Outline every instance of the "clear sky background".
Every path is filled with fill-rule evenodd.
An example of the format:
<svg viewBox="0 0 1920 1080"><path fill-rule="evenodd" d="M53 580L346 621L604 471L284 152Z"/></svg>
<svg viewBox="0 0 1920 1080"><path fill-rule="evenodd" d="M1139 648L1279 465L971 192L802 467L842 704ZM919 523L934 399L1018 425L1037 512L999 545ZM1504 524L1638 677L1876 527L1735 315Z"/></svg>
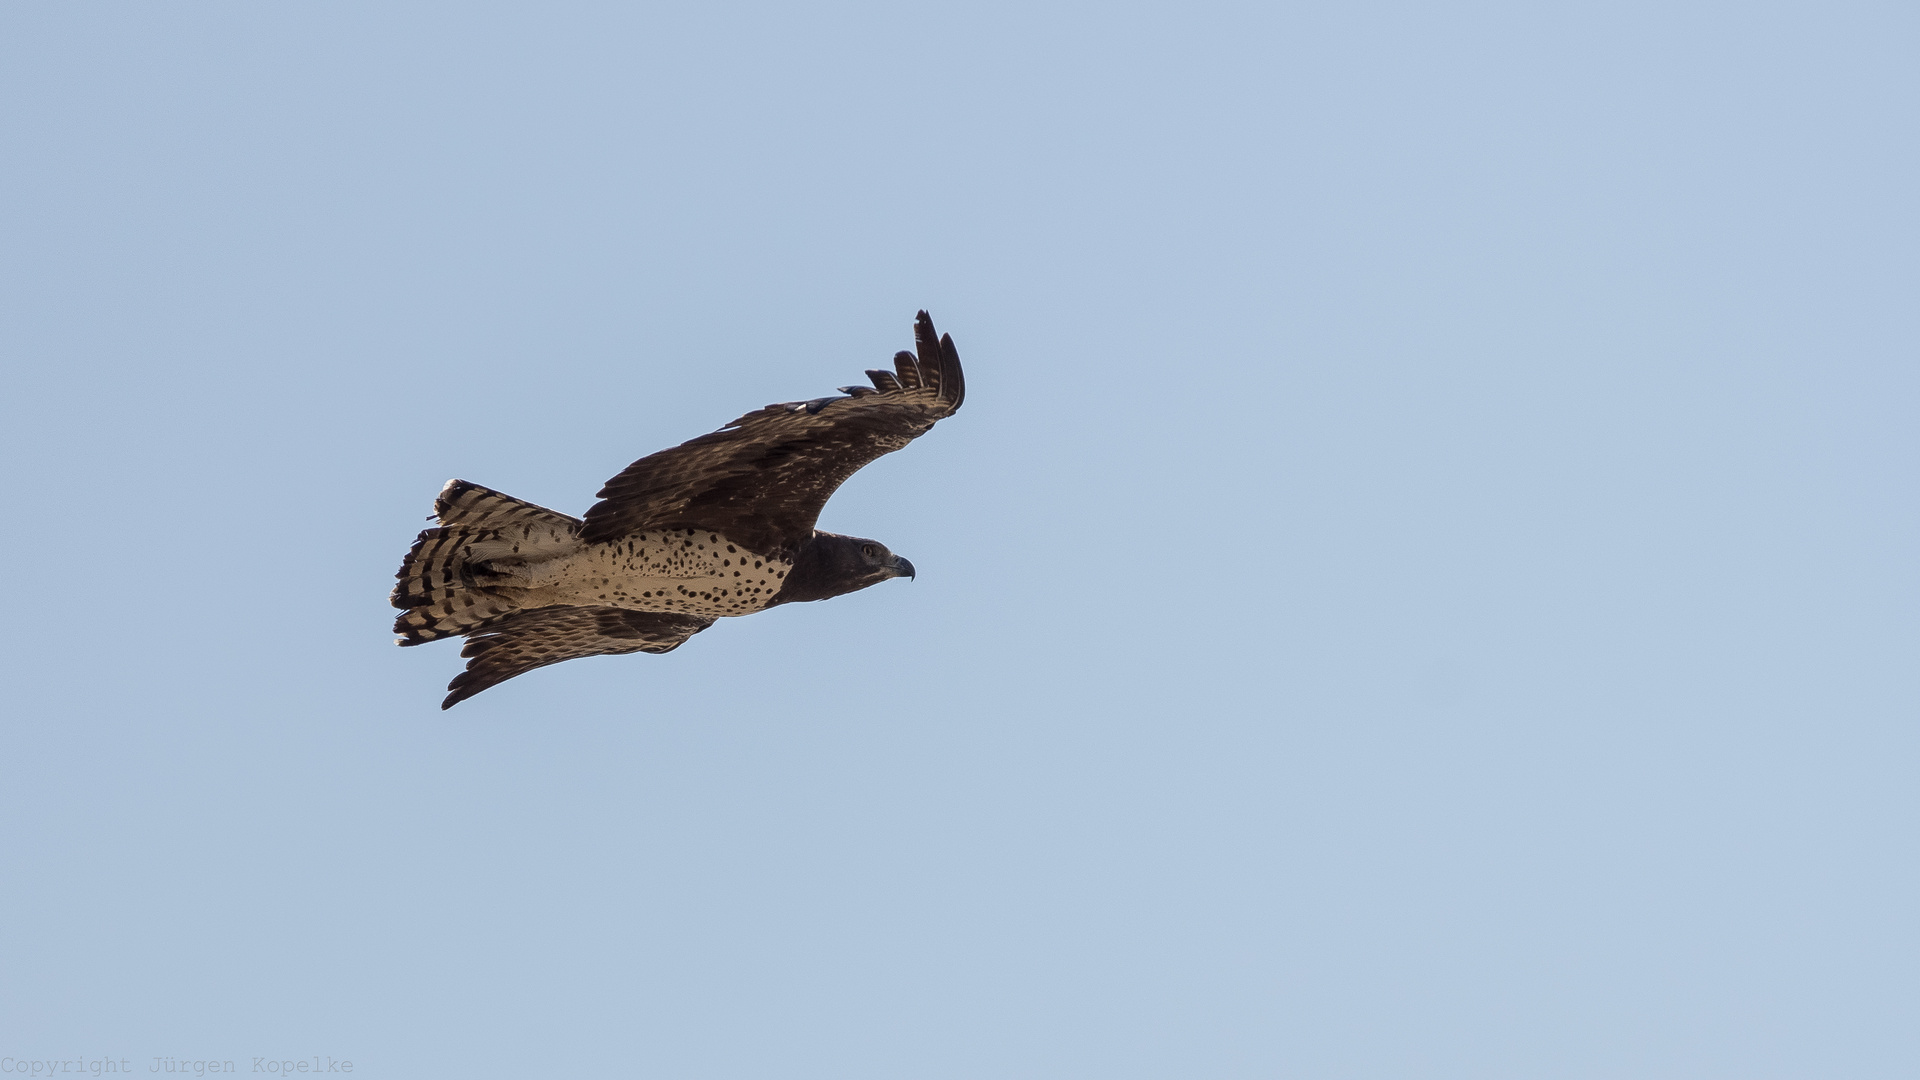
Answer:
<svg viewBox="0 0 1920 1080"><path fill-rule="evenodd" d="M344 1059L384 1077L1910 1077L1920 1072L1920 516L1916 296L1920 296L1920 18L1911 4L975 5L935 6L13 5L0 15L0 425L9 580L0 758L0 1056ZM920 579L718 625L670 656L591 659L533 672L441 714L458 647L391 645L390 578L443 481L456 475L576 514L628 462L767 403L827 394L906 345L921 306L959 343L971 392L964 412L844 487L821 525L879 538L916 562Z"/></svg>

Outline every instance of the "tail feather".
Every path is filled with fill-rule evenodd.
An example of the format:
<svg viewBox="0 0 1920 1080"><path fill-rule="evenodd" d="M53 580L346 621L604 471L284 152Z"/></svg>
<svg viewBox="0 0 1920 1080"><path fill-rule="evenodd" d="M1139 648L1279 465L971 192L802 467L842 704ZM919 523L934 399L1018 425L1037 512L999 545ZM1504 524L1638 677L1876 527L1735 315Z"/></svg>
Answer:
<svg viewBox="0 0 1920 1080"><path fill-rule="evenodd" d="M403 646L479 631L515 613L516 602L486 587L490 559L534 560L563 554L577 545L580 520L465 481L452 480L443 489L434 505L440 525L421 532L401 565L391 597L392 606L403 609L393 628Z"/></svg>
<svg viewBox="0 0 1920 1080"><path fill-rule="evenodd" d="M577 531L581 524L579 519L515 498L477 484L455 479L448 482L436 498L434 508L441 526L463 525L515 531L540 527Z"/></svg>

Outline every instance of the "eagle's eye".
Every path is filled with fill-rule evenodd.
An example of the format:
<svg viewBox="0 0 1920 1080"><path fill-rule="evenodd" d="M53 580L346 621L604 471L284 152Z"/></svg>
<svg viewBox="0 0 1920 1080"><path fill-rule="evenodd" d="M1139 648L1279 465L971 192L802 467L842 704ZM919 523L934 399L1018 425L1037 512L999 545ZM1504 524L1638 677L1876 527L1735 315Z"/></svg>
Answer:
<svg viewBox="0 0 1920 1080"><path fill-rule="evenodd" d="M878 549L876 545L872 544L864 544L861 549L862 556L871 559L878 557Z"/></svg>

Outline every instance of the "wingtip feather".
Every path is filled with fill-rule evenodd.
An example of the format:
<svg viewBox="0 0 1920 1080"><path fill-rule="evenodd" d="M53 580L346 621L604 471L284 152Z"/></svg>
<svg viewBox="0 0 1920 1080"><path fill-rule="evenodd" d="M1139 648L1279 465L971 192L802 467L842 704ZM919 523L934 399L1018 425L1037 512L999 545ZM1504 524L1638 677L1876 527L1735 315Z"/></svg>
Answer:
<svg viewBox="0 0 1920 1080"><path fill-rule="evenodd" d="M917 358L916 370L923 373L923 385L929 385L937 391L940 400L946 403L948 413L958 410L964 398L964 379L957 351L950 336L938 333L928 312L923 309L916 314L915 327Z"/></svg>
<svg viewBox="0 0 1920 1080"><path fill-rule="evenodd" d="M949 410L957 412L964 400L965 394L965 381L957 350L950 335L941 335L940 342L942 359L941 370L941 395L949 401Z"/></svg>

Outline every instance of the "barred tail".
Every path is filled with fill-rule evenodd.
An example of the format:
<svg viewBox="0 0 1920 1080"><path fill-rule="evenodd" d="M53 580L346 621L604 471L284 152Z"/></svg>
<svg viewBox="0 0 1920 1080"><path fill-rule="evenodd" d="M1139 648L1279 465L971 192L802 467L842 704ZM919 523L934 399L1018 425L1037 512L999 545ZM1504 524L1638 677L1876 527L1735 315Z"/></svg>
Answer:
<svg viewBox="0 0 1920 1080"><path fill-rule="evenodd" d="M421 532L402 563L391 597L392 606L403 610L393 626L401 645L413 645L483 629L514 613L519 607L506 593L488 588L486 581L496 577L487 564L496 559L535 560L559 555L575 549L581 524L579 520L459 479L445 485L434 505L440 525Z"/></svg>

